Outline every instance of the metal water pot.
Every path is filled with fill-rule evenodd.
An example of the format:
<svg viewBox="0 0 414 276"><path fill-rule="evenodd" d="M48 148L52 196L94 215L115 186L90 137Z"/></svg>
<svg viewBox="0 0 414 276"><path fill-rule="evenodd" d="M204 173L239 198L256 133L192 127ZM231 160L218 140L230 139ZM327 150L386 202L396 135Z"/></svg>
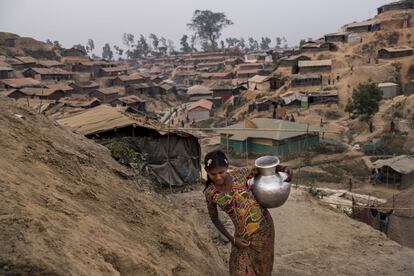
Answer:
<svg viewBox="0 0 414 276"><path fill-rule="evenodd" d="M255 177L254 182L252 186L252 191L256 199L260 205L266 208L276 208L282 206L287 200L289 196L291 187L290 183L283 181L286 179L287 175L283 173L276 173L276 167L280 162L278 158L274 156L266 156L259 158L255 161L255 165L260 173Z"/></svg>

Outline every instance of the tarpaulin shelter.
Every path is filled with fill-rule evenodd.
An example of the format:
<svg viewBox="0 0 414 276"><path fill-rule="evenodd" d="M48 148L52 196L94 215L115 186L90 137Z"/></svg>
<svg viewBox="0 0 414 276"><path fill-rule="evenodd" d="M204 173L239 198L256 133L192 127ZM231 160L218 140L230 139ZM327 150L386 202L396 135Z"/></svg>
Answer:
<svg viewBox="0 0 414 276"><path fill-rule="evenodd" d="M76 132L103 144L107 144L120 139L125 142L136 152L141 153L159 182L164 185L175 186L182 186L195 183L200 179L200 154L201 150L197 137L188 133L180 131L167 131L157 122L144 117L139 117L127 114L118 109L106 105L102 105L57 121L63 126L67 126Z"/></svg>

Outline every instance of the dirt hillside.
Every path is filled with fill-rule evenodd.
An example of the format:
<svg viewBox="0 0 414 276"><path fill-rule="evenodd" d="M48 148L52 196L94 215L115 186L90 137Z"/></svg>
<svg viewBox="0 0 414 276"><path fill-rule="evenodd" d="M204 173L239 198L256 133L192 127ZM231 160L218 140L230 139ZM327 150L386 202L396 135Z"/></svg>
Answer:
<svg viewBox="0 0 414 276"><path fill-rule="evenodd" d="M0 249L0 275L121 275L225 275L226 269L204 227L189 219L188 212L182 211L164 197L151 192L147 178L142 177L134 178L130 172L112 159L107 149L56 125L42 115L15 105L13 101L0 96Z"/></svg>

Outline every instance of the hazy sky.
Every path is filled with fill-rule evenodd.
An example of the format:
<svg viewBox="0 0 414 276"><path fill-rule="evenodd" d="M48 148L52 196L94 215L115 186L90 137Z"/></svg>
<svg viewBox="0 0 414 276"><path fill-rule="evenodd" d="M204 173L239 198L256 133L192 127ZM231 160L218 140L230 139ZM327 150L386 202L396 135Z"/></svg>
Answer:
<svg viewBox="0 0 414 276"><path fill-rule="evenodd" d="M103 44L107 42L111 44L122 45L122 34L126 32L136 35L153 33L174 40L177 48L179 39L184 33L190 33L186 26L196 9L207 9L224 12L235 24L224 31L222 38L229 36L236 37L242 36L247 37L252 36L258 39L263 36L269 36L272 40L273 45L276 36L285 36L290 45L297 44L301 38L317 38L327 33L336 31L339 27L349 22L367 19L375 15L377 7L392 0L255 0L251 1L235 0L88 0L0 0L0 31L12 32L22 36L29 36L44 41L48 39L60 41L64 47L70 47L75 44L80 43L85 45L88 38L92 38L95 42L97 54L101 54Z"/></svg>

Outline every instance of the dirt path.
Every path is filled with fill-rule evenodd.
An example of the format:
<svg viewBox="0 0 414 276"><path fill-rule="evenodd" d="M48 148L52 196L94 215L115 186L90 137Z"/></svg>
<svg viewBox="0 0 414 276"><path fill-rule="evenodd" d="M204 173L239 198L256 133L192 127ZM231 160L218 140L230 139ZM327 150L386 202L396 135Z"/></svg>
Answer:
<svg viewBox="0 0 414 276"><path fill-rule="evenodd" d="M299 190L293 190L290 199L282 208L270 210L274 219L276 231L276 239L274 275L406 275L414 275L414 250L403 247L387 238L381 233L362 223L355 221L343 214L331 210L318 204L306 193ZM181 201L184 206L189 206L198 211L199 219L205 221L206 227L210 230L211 236L225 262L227 262L230 246L218 233L211 224L205 209L204 199L201 191L197 191L186 194L172 195L172 200ZM221 214L221 219L226 221L226 225L231 229L231 224L225 214Z"/></svg>

